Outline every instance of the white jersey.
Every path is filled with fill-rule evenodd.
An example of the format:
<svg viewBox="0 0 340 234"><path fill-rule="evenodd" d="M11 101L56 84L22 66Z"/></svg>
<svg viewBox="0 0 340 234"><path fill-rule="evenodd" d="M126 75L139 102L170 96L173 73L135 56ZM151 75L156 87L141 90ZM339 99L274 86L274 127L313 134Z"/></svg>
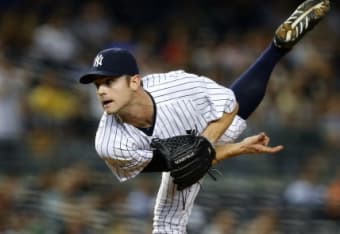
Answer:
<svg viewBox="0 0 340 234"><path fill-rule="evenodd" d="M96 136L95 144L97 152L121 182L137 176L151 160L153 155L150 146L152 138L167 138L173 136L186 134L187 130L197 130L200 134L211 121L221 118L224 112L231 113L235 108L237 103L233 91L224 87L205 77L187 73L183 71L173 71L168 73L147 75L143 79L143 87L154 98L156 115L153 132L151 136L146 135L143 131L131 125L123 123L114 115L107 115L105 112L100 121ZM195 199L201 185L196 184L180 192L176 190L169 173L165 172L162 175L162 182L157 196L154 214L154 228L153 233L186 233L186 225ZM237 116L221 138L221 142L231 142L237 138L247 126L244 120ZM183 198L185 202L185 209L183 209Z"/></svg>

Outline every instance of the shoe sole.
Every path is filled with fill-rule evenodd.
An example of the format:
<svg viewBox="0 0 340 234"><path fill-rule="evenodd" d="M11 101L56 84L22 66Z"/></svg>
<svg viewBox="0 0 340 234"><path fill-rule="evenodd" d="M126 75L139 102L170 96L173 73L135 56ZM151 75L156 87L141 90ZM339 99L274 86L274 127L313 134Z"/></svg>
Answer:
<svg viewBox="0 0 340 234"><path fill-rule="evenodd" d="M324 6L326 7L325 2L321 2L316 5L313 6L301 15L292 23L291 24L291 28L295 28L301 21L303 19L309 14L314 11L315 14L312 15L316 17L312 17L313 20L317 20L321 18L321 17L325 15L325 13L322 9L323 5Z"/></svg>
<svg viewBox="0 0 340 234"><path fill-rule="evenodd" d="M309 31L326 15L330 8L330 4L329 0L323 1L319 1L315 0L317 1L312 1L307 4L298 6L291 16L284 22L276 33L276 38L287 46L290 47L298 41L299 39L294 37L299 37L301 39L306 32ZM306 20L305 24L305 28L298 27L302 20ZM297 18L293 19L292 18L296 17L297 13L302 13ZM307 17L310 13L311 17ZM293 39L293 41L289 41Z"/></svg>

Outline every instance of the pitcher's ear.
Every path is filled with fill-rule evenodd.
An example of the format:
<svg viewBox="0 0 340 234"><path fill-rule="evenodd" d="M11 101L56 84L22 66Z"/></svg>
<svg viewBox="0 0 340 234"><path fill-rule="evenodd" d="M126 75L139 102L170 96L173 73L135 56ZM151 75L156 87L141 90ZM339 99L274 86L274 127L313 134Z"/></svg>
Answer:
<svg viewBox="0 0 340 234"><path fill-rule="evenodd" d="M136 74L137 75L131 76L127 79L129 79L129 83L130 87L134 90L137 90L141 85L142 87L142 79L140 75Z"/></svg>

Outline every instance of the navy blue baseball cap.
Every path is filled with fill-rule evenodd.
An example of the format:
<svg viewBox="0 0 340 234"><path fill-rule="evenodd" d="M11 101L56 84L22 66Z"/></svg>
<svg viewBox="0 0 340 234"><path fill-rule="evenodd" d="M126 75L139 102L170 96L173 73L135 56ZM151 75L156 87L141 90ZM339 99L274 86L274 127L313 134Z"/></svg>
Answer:
<svg viewBox="0 0 340 234"><path fill-rule="evenodd" d="M94 59L92 66L88 72L84 74L80 77L79 82L83 84L88 84L92 82L97 78L101 76L106 76L119 77L123 75L134 75L139 74L139 71L136 60L132 54L128 51L120 48L108 48L110 49L105 49L99 52Z"/></svg>

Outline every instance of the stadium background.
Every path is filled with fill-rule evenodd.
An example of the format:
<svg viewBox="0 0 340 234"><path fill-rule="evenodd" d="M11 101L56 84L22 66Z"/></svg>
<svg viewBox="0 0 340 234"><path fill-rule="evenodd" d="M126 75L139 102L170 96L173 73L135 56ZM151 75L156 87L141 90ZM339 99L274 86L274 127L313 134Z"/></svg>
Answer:
<svg viewBox="0 0 340 234"><path fill-rule="evenodd" d="M120 185L96 154L93 147L95 130L100 113L92 87L79 85L76 78L87 67L98 50L110 46L124 47L136 54L143 74L179 69L208 76L227 86L253 61L272 39L274 30L295 8L299 1L215 1L122 1L47 1L1 0L0 5L0 228L0 233L65 234L95 233L136 234L150 233L154 200L160 180L160 174L144 175ZM270 234L279 233L340 233L340 159L339 155L340 117L339 93L340 77L339 57L340 13L335 1L330 15L293 50L275 69L265 100L250 120L246 135L265 130L272 138L272 144L285 144L285 150L277 155L243 156L225 162L218 167L223 174L216 183L206 178L190 219L189 233L207 234L220 233Z"/></svg>

